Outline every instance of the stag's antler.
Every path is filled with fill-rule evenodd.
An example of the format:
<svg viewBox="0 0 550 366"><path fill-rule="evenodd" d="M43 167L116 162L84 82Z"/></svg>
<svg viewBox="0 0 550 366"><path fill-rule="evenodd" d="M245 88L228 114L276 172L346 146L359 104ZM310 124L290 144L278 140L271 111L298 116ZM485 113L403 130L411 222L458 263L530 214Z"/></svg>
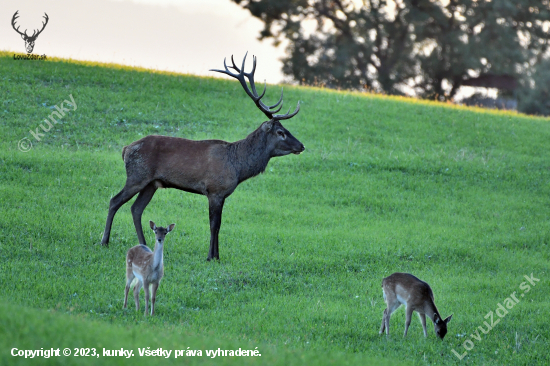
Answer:
<svg viewBox="0 0 550 366"><path fill-rule="evenodd" d="M18 15L18 11L16 11L12 18L12 26L16 32L18 32L20 35L28 37L26 34L26 30L25 33L21 33L19 30L19 25L16 29L15 24L16 20L19 16Z"/></svg>
<svg viewBox="0 0 550 366"><path fill-rule="evenodd" d="M47 14L46 12L44 18L45 18L45 22L43 22L43 26L41 30L40 31L36 30L34 30L33 35L29 38L34 38L38 37L38 36L44 29L48 22L49 18Z"/></svg>
<svg viewBox="0 0 550 366"><path fill-rule="evenodd" d="M283 120L291 118L299 112L300 106L299 101L295 110L292 114L289 114L290 108L285 115L280 115L274 114L281 110L283 103L283 88L281 91L281 96L278 102L271 106L266 106L261 100L266 91L266 85L264 82L264 89L261 95L257 93L254 80L254 74L256 67L256 57L253 55L253 67L251 73L245 73L244 71L245 61L248 53L246 53L243 60L240 70L236 65L232 55L231 59L233 66L226 66L226 59L224 59L224 70L211 69L210 71L219 72L230 76L237 79L241 84L246 93L250 96L257 106L266 116L272 120ZM246 76L250 84L250 89L249 89L245 79ZM236 70L239 74L232 73L229 68ZM273 109L277 107L280 107L274 111Z"/></svg>
<svg viewBox="0 0 550 366"><path fill-rule="evenodd" d="M24 33L23 33L19 31L20 26L19 25L16 29L15 24L15 22L18 17L18 11L16 11L12 18L12 26L19 34L23 36L30 41L31 40L35 40L38 36L44 29L48 22L49 18L46 12L45 15L45 22L43 22L43 26L41 30L34 30L33 34L34 35L30 36L26 33L26 29Z"/></svg>

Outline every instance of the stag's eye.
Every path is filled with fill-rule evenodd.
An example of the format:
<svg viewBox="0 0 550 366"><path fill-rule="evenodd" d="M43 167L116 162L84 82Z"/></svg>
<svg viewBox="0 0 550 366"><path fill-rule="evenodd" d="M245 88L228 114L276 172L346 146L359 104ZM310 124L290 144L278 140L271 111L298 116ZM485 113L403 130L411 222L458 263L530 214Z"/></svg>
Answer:
<svg viewBox="0 0 550 366"><path fill-rule="evenodd" d="M285 138L285 133L281 130L277 130L277 135L282 138Z"/></svg>

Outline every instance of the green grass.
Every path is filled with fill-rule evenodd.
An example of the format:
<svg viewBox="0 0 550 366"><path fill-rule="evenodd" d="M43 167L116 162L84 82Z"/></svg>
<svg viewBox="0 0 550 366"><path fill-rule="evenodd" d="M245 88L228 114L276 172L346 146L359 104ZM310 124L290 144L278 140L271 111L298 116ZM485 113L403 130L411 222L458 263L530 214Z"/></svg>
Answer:
<svg viewBox="0 0 550 366"><path fill-rule="evenodd" d="M260 358L229 359L224 362L276 364L369 364L381 359L410 364L506 364L547 365L550 361L550 308L548 275L550 230L550 120L505 112L490 112L415 100L285 86L286 105L302 104L301 113L283 124L306 146L305 154L272 159L264 174L242 183L226 202L220 236L220 263L206 262L209 240L207 198L174 190L159 190L142 217L164 226L175 221L177 229L166 237L166 273L158 292L155 317L147 318L131 309L123 310L125 252L137 242L128 202L115 217L109 249L99 245L110 199L126 182L121 147L151 133L197 139L213 138L231 141L242 139L265 119L237 82L62 60L16 62L11 54L0 53L0 203L0 296L2 303L0 332L17 336L0 344L0 353L7 364L32 362L9 356L11 348L87 347L141 347L151 338L151 347L254 348L265 350ZM454 315L444 342L437 340L430 323L427 340L415 315L407 338L403 339L404 311L399 309L392 317L390 338L378 335L384 305L380 286L382 278L396 271L410 272L431 284L441 316ZM531 272L539 281L487 335L480 332L480 342L470 336L512 292L523 293L519 286ZM66 114L38 143L30 134L71 94L78 108ZM26 137L34 143L30 152L19 152L18 141ZM462 353L467 339L475 344L461 362L451 351ZM279 87L268 86L267 102L277 99ZM193 362L218 363L204 357ZM49 362L79 362L73 358ZM150 242L154 234L147 228L146 236ZM219 67L221 60L213 60L212 67ZM131 362L148 362L138 357Z"/></svg>

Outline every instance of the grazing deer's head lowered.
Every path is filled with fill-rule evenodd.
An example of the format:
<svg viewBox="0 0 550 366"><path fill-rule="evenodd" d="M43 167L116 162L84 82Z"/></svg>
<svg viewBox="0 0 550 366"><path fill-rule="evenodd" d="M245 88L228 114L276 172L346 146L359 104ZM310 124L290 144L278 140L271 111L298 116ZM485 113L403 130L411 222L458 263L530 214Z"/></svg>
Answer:
<svg viewBox="0 0 550 366"><path fill-rule="evenodd" d="M30 37L27 33L27 30L23 33L19 31L19 25L16 29L16 23L15 25L16 20L19 16L18 15L18 11L12 16L12 26L14 30L20 34L22 38L25 42L25 47L28 54L32 53L34 48L35 42L39 34L43 31L47 24L49 19L48 15L45 12L45 22L44 22L41 30L35 29L32 34Z"/></svg>
<svg viewBox="0 0 550 366"><path fill-rule="evenodd" d="M265 105L262 101L266 88L262 94L258 95L254 81L256 62L255 57L252 72L244 73L245 56L242 67L230 66L238 73L232 73L224 62L225 70L213 70L236 78L257 106L269 119L244 139L231 143L219 140L209 140L195 141L181 138L151 135L124 147L122 153L127 175L126 185L118 194L111 199L102 244L108 245L113 218L120 207L138 193L139 194L131 209L136 232L140 243L145 244L141 223L142 213L158 188L174 188L189 192L207 196L209 204L210 229L211 233L208 260L219 259L218 239L224 202L240 183L263 172L271 158L291 154L299 154L305 150L304 145L293 136L280 122L296 115L299 111L299 103L294 113L278 114L282 106L282 93L278 102L272 106ZM246 79L251 83L249 89Z"/></svg>
<svg viewBox="0 0 550 366"><path fill-rule="evenodd" d="M426 315L433 321L435 333L440 339L444 338L447 332L447 324L451 321L452 315L443 320L435 304L433 293L429 285L411 274L405 273L395 273L383 279L382 284L383 294L387 307L384 311L380 332L382 335L385 329L387 335L389 335L389 321L392 313L403 304L406 306L406 319L404 336L406 336L410 324L413 311L417 311L419 315L423 328L424 336L427 337L426 322Z"/></svg>

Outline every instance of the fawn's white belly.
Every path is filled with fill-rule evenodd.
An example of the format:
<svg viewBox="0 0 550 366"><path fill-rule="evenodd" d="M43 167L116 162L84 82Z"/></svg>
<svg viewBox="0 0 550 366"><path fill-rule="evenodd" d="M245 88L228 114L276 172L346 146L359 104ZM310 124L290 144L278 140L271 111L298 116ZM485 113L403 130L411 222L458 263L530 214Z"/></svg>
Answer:
<svg viewBox="0 0 550 366"><path fill-rule="evenodd" d="M144 282L143 279L142 275L141 274L136 272L137 271L133 271L134 276L142 283Z"/></svg>

